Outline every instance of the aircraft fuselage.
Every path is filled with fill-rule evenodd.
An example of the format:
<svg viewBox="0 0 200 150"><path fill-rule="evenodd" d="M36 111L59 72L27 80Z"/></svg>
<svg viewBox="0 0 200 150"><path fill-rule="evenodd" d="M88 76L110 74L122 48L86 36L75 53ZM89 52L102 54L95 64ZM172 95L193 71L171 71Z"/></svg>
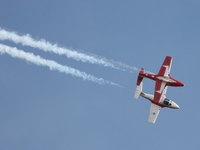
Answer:
<svg viewBox="0 0 200 150"><path fill-rule="evenodd" d="M158 103L154 103L157 105L161 106L162 107L166 107L175 109L179 109L180 108L176 103L171 100L167 99L166 97L162 97ZM141 96L149 100L153 103L155 102L153 102L154 98L154 95L149 94L142 92L141 92L140 96Z"/></svg>

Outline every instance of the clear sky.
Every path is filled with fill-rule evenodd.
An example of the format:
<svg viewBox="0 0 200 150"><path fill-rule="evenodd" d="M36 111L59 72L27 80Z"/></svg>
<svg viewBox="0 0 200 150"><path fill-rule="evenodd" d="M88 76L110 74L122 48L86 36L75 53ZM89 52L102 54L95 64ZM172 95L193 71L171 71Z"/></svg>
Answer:
<svg viewBox="0 0 200 150"><path fill-rule="evenodd" d="M172 77L185 83L185 87L168 87L167 98L172 99L180 106L180 110L175 110L166 108L162 109L155 124L148 123L150 105L149 101L141 97L137 100L133 98L138 71L127 72L103 66L74 60L65 56L43 51L6 40L0 43L12 47L38 55L45 59L52 60L62 65L71 67L104 80L114 82L126 88L122 88L108 84L100 84L67 74L52 70L45 66L39 66L18 58L14 58L7 54L0 55L0 150L7 150L103 150L160 149L164 150L187 149L200 149L199 139L200 115L199 83L200 27L200 2L196 0L136 1L130 0L125 1L113 0L102 1L98 0L9 0L0 0L0 28L15 32L19 35L29 34L35 40L43 39L59 46L85 53L91 54L138 68L144 67L146 70L157 73L166 55L173 56L173 62L171 72ZM144 78L144 92L153 94L155 82Z"/></svg>

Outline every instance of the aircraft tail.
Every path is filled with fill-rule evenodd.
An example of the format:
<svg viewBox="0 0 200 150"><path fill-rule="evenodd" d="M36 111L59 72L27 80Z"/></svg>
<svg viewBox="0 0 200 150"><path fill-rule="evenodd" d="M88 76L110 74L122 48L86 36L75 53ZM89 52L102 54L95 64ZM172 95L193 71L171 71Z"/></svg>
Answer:
<svg viewBox="0 0 200 150"><path fill-rule="evenodd" d="M138 76L136 85L138 85L139 86L143 79L143 76L141 75L143 75L145 70L143 69L145 68L141 68Z"/></svg>
<svg viewBox="0 0 200 150"><path fill-rule="evenodd" d="M143 82L141 82L139 86L137 86L134 97L136 99L139 97L142 92L143 84Z"/></svg>

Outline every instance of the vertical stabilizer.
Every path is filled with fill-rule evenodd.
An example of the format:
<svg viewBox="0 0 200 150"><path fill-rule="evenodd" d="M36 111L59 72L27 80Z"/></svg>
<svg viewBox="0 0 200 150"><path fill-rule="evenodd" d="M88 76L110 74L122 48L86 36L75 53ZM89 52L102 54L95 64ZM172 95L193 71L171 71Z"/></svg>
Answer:
<svg viewBox="0 0 200 150"><path fill-rule="evenodd" d="M144 73L144 68L141 68L138 76L136 85L138 85L139 86L143 79L143 76L142 76Z"/></svg>
<svg viewBox="0 0 200 150"><path fill-rule="evenodd" d="M139 86L137 86L134 97L136 100L138 98L142 91L143 86L143 82L141 82Z"/></svg>
<svg viewBox="0 0 200 150"><path fill-rule="evenodd" d="M141 68L139 74L144 74L145 70L144 68Z"/></svg>

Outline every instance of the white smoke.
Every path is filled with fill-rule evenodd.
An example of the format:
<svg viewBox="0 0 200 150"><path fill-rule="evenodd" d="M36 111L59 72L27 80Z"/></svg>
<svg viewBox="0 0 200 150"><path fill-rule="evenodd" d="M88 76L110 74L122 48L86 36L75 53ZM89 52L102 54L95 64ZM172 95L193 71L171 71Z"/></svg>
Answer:
<svg viewBox="0 0 200 150"><path fill-rule="evenodd" d="M93 64L99 64L108 67L116 68L114 65L101 59L96 59L95 57L91 56L71 50L67 49L68 48L58 47L55 43L54 45L43 39L38 41L34 40L29 34L21 36L17 35L16 33L7 31L0 28L0 40L10 40L17 44L20 43L24 46L29 46L35 48L37 48L46 52L52 52L61 55L65 55L69 58L72 58L78 61L87 62L89 62Z"/></svg>
<svg viewBox="0 0 200 150"><path fill-rule="evenodd" d="M76 59L74 60L85 62L89 62L89 63L102 65L106 67L110 67L115 69L119 69L119 70L132 72L133 71L137 71L139 70L135 67L130 66L122 63L121 62L117 62L113 60L109 60L103 57L92 54L90 54L82 53L65 48L61 47L58 47L55 43L54 45L49 42L44 40L44 39L37 41L32 38L29 34L21 36L17 35L15 32L11 32L4 30L0 28L0 40L10 40L17 44L20 43L24 46L29 46L35 48L37 48L46 52L52 52L61 55L66 55L68 59L69 58ZM125 69L120 69L123 68Z"/></svg>
<svg viewBox="0 0 200 150"><path fill-rule="evenodd" d="M113 82L107 81L101 78L98 78L92 75L88 74L85 73L73 68L66 66L64 66L52 60L48 60L43 58L39 56L37 56L32 53L28 53L21 50L19 50L16 48L15 48L1 44L0 45L0 54L2 54L6 53L13 57L16 57L27 61L40 66L46 66L50 68L50 70L56 70L60 72L67 73L65 74L70 74L73 76L79 77L83 79L83 80L87 80L95 82L99 84L109 84L114 85L119 87L123 87Z"/></svg>

